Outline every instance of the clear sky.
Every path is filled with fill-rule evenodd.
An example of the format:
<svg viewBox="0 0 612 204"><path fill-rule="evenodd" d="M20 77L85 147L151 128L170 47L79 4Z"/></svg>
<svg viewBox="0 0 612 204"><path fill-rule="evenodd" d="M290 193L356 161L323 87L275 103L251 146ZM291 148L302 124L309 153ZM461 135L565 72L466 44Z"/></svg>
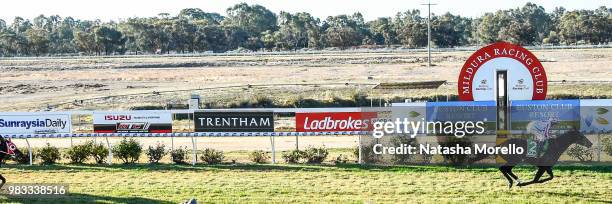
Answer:
<svg viewBox="0 0 612 204"><path fill-rule="evenodd" d="M366 20L370 20L380 17L394 16L397 12L413 9L420 9L425 15L427 7L420 4L427 3L427 0L255 0L249 1L237 0L100 0L14 0L10 1L3 1L0 5L0 17L10 23L15 16L31 19L41 14L50 15L70 16L89 20L100 19L104 21L124 19L131 17L151 17L163 12L175 15L183 8L196 7L208 12L215 12L225 15L225 10L232 5L242 2L262 5L276 13L280 11L295 12L304 11L322 19L330 15L349 14L356 12L361 12ZM470 17L477 17L487 12L492 12L500 9L517 8L528 2L532 2L542 6L549 12L561 5L568 10L583 9L594 9L600 6L612 7L612 0L534 0L530 1L518 0L430 0L438 5L432 7L432 12L438 14L447 12Z"/></svg>

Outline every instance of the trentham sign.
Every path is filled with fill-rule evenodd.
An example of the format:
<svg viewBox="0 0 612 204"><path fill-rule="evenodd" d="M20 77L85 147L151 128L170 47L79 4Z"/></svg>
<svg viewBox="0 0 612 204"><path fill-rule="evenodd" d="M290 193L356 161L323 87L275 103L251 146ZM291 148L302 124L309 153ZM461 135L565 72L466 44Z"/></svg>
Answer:
<svg viewBox="0 0 612 204"><path fill-rule="evenodd" d="M496 81L495 76L496 71L508 71L508 96L509 100L544 100L547 92L547 79L545 71L541 63L531 52L520 46L505 42L498 42L482 48L473 53L466 61L461 70L458 80L458 93L460 101L495 101L495 85Z"/></svg>
<svg viewBox="0 0 612 204"><path fill-rule="evenodd" d="M274 132L274 119L273 112L269 111L254 111L250 112L240 111L196 111L194 114L194 126L196 132Z"/></svg>

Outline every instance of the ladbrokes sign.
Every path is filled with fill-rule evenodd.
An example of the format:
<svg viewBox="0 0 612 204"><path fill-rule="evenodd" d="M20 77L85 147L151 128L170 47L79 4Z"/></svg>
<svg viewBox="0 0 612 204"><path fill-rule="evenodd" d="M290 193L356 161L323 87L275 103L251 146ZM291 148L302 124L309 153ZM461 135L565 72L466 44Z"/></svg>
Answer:
<svg viewBox="0 0 612 204"><path fill-rule="evenodd" d="M199 111L194 113L195 132L274 132L274 125L273 112L238 112L216 111Z"/></svg>
<svg viewBox="0 0 612 204"><path fill-rule="evenodd" d="M358 131L371 130L372 128L371 121L377 117L377 112L320 112L318 113L296 113L296 130L299 132L344 131Z"/></svg>

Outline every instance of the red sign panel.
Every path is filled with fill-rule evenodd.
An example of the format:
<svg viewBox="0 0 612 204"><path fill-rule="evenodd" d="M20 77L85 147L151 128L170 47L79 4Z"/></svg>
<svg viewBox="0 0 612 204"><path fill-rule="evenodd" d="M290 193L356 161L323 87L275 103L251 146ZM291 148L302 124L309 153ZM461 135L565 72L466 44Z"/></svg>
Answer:
<svg viewBox="0 0 612 204"><path fill-rule="evenodd" d="M345 131L363 131L372 129L371 121L377 117L377 112L320 112L318 113L296 113L296 130L299 132L322 132Z"/></svg>

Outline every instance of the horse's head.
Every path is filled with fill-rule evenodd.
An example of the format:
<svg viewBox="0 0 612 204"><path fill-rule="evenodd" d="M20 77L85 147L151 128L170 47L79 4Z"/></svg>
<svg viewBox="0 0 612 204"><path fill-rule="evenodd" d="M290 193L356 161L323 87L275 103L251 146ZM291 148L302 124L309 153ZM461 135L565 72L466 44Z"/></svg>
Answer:
<svg viewBox="0 0 612 204"><path fill-rule="evenodd" d="M16 145L12 142L10 138L5 139L4 137L0 137L0 143L1 141L0 148L0 153L3 153L10 156L13 156L21 154Z"/></svg>
<svg viewBox="0 0 612 204"><path fill-rule="evenodd" d="M574 128L565 133L565 135L569 137L572 142L586 147L589 148L592 146L592 142L583 134L579 131L576 129Z"/></svg>

